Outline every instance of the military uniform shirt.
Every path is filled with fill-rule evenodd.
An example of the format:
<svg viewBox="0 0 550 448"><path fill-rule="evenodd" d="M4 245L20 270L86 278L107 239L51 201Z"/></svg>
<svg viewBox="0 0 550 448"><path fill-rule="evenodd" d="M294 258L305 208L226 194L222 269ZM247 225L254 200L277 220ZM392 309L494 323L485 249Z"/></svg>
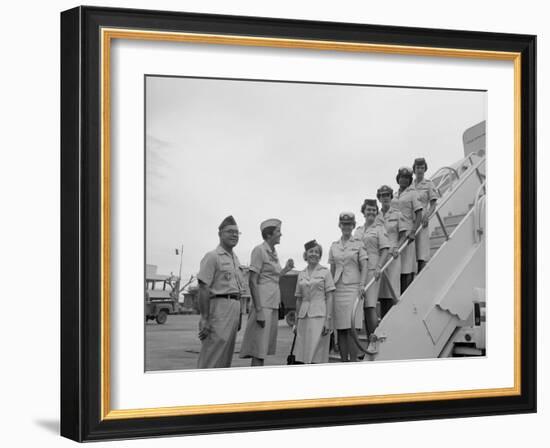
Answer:
<svg viewBox="0 0 550 448"><path fill-rule="evenodd" d="M390 242L384 226L375 223L366 229L362 226L358 227L354 235L357 238L361 238L368 257L367 264L367 269L376 269L379 259L380 251L386 248L390 248Z"/></svg>
<svg viewBox="0 0 550 448"><path fill-rule="evenodd" d="M411 185L401 192L398 191L391 203L391 206L398 209L402 213L404 220L404 228L400 230L410 231L414 228L415 218L415 214L418 210L422 210L423 208L418 198L418 193Z"/></svg>
<svg viewBox="0 0 550 448"><path fill-rule="evenodd" d="M328 261L330 265L335 265L334 283L337 283L340 278L344 284L356 284L360 282L360 264L362 260L367 260L368 256L361 240L353 237L344 243L341 239L332 243L329 253Z"/></svg>
<svg viewBox="0 0 550 448"><path fill-rule="evenodd" d="M405 220L401 212L397 208L390 206L390 207L385 214L381 211L377 216L374 225L382 225L386 230L390 244L391 249L398 247L399 237L399 232L407 230L407 225Z"/></svg>
<svg viewBox="0 0 550 448"><path fill-rule="evenodd" d="M423 179L422 181L413 183L414 188L418 194L418 199L422 206L423 207L424 215L428 212L429 205L432 200L438 200L439 196L435 187L435 186L431 180Z"/></svg>
<svg viewBox="0 0 550 448"><path fill-rule="evenodd" d="M310 275L307 268L299 273L296 286L295 297L303 299L298 313L298 318L313 317L327 317L326 293L336 290L330 271L326 268L318 264Z"/></svg>
<svg viewBox="0 0 550 448"><path fill-rule="evenodd" d="M207 253L200 262L200 269L197 278L209 287L211 296L217 295L234 294L240 294L244 292L243 285L243 279L239 261L235 253L229 253L220 245L214 250Z"/></svg>
<svg viewBox="0 0 550 448"><path fill-rule="evenodd" d="M268 243L264 242L254 248L251 254L250 271L257 273L259 275L258 282L258 290L261 306L265 308L275 309L279 309L280 299L279 279L281 271L281 266L276 251L271 249Z"/></svg>

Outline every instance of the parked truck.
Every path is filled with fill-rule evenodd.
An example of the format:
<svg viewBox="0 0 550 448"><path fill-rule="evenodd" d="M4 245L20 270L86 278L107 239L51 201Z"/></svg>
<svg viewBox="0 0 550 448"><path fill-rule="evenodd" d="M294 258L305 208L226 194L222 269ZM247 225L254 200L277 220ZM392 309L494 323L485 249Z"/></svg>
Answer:
<svg viewBox="0 0 550 448"><path fill-rule="evenodd" d="M159 324L163 324L167 321L167 316L176 312L178 301L180 278L172 275L164 275L153 273L155 274L148 274L146 278L145 303L145 321L154 320Z"/></svg>

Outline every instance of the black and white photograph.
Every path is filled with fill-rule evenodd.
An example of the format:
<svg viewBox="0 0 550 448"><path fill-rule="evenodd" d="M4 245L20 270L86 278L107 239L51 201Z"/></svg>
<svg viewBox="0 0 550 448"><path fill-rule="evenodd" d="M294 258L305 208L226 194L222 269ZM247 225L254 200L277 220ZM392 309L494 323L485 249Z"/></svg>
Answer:
<svg viewBox="0 0 550 448"><path fill-rule="evenodd" d="M534 430L537 408L541 347L537 343L537 292L540 270L537 229L540 223L537 164L537 30L496 20L491 28L478 21L495 13L482 7L427 16L392 6L390 15L377 18L370 7L357 16L338 3L330 14L315 16L316 8L288 17L234 9L211 14L204 11L130 9L88 6L75 7L61 12L60 60L61 64L61 198L60 428L63 437L83 441L191 435L303 429L304 438L288 433L273 443L312 443L333 427L346 426L329 444L356 439L378 444L415 439L463 443L452 421L467 417L474 439L494 444L505 417ZM352 428L367 424L370 429L354 438ZM16 245L35 239L31 232ZM449 420L437 432L437 420Z"/></svg>
<svg viewBox="0 0 550 448"><path fill-rule="evenodd" d="M145 371L291 366L323 363L370 362L487 356L486 307L487 90L286 81L282 80L192 77L147 74L144 81L145 262L144 279Z"/></svg>

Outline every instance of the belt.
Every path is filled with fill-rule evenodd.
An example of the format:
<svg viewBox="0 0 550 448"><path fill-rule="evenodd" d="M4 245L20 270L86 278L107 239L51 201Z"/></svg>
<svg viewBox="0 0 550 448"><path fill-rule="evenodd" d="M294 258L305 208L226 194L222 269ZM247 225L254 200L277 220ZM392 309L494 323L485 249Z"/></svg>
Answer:
<svg viewBox="0 0 550 448"><path fill-rule="evenodd" d="M236 294L219 294L211 297L211 298L216 299L220 298L236 300L240 300L240 295Z"/></svg>

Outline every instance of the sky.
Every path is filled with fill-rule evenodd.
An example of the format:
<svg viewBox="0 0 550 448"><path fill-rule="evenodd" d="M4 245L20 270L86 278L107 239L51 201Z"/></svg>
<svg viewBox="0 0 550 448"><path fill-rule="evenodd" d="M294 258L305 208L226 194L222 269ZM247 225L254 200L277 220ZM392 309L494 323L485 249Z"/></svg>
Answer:
<svg viewBox="0 0 550 448"><path fill-rule="evenodd" d="M399 166L411 166L415 157L425 157L428 163L427 178L442 166L452 164L463 157L462 134L468 128L486 119L486 92L239 80L200 79L169 77L146 77L146 263L157 265L159 274L179 273L180 258L174 249L183 245L182 277L187 278L197 274L202 256L218 245L217 227L226 215L233 215L242 233L235 251L242 265L248 265L252 248L261 243L260 223L269 217L283 220L281 244L277 248L282 265L289 258L294 259L297 269L304 269L303 243L314 238L324 247L322 263L326 265L330 244L339 238L338 217L341 211L354 211L359 226L364 222L359 208L365 198L376 198L376 189L384 183L397 190L395 178Z"/></svg>

